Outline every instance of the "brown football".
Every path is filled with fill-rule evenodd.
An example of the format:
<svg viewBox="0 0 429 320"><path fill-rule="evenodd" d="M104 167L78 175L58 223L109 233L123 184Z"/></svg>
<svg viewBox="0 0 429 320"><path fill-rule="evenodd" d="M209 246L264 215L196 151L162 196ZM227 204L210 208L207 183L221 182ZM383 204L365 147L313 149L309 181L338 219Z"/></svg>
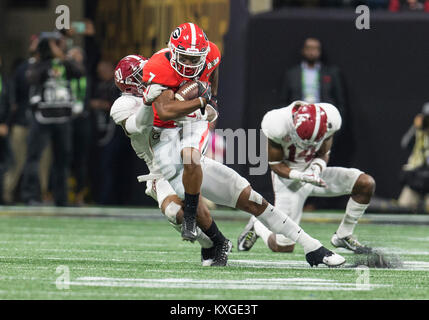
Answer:
<svg viewBox="0 0 429 320"><path fill-rule="evenodd" d="M176 100L185 101L194 99L198 97L199 88L198 87L198 82L196 81L187 81L187 82L180 86L176 93L175 94L175 98Z"/></svg>

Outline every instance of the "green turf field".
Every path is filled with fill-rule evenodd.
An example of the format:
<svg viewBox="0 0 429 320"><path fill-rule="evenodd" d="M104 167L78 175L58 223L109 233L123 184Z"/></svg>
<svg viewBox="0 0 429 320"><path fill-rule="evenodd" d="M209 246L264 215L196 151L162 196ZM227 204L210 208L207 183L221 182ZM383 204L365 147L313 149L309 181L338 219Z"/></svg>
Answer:
<svg viewBox="0 0 429 320"><path fill-rule="evenodd" d="M178 232L171 228L166 220L158 219L158 211L154 209L146 212L151 214L121 218L116 215L99 217L95 215L66 217L51 216L53 211L45 216L5 213L0 216L0 299L185 299L264 299L429 299L429 225L395 225L363 223L357 227L356 234L371 245L384 248L385 252L398 254L403 263L397 269L357 269L352 267L357 257L343 250L335 250L349 259L344 267L333 269L322 266L312 268L306 263L302 248L298 247L294 254L273 253L266 248L260 238L252 250L248 252L237 252L234 247L229 259L229 266L222 268L200 267L200 246L181 240ZM329 240L339 223L320 223L304 221L302 227L332 250ZM217 221L224 234L232 240L235 247L237 237L247 220L227 220L219 213Z"/></svg>

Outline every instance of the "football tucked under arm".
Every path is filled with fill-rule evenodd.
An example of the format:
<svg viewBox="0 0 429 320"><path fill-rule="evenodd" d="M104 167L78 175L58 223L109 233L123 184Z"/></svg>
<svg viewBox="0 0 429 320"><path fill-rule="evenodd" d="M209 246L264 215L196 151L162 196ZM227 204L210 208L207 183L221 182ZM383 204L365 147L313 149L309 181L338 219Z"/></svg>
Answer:
<svg viewBox="0 0 429 320"><path fill-rule="evenodd" d="M202 120L206 120L212 122L216 120L218 116L217 111L211 105L206 104L211 98L211 88L209 83L198 81L188 81L180 87L175 94L175 99L179 101L187 101L199 98L202 102L203 107L183 117L176 119L176 122L184 122Z"/></svg>
<svg viewBox="0 0 429 320"><path fill-rule="evenodd" d="M211 86L208 82L204 82L196 80L197 81L188 81L181 85L175 94L175 98L180 101L186 101L191 100L197 98L205 98L204 105L206 105L211 98Z"/></svg>
<svg viewBox="0 0 429 320"><path fill-rule="evenodd" d="M198 89L199 85L197 81L189 81L184 84L184 85L180 86L176 93L175 94L175 99L181 101L186 101L194 99L199 97L198 93L200 93Z"/></svg>

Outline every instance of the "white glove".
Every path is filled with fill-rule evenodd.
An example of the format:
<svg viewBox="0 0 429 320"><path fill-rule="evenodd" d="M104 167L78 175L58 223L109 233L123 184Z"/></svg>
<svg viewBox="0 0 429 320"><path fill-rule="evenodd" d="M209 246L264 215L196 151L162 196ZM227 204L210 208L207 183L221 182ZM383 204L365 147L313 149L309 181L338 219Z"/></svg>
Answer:
<svg viewBox="0 0 429 320"><path fill-rule="evenodd" d="M313 170L310 166L310 168L303 172L297 171L299 170L292 169L289 174L289 178L293 180L296 180L312 184L319 187L325 187L327 186L325 182L320 177L320 172L317 171L317 169Z"/></svg>
<svg viewBox="0 0 429 320"><path fill-rule="evenodd" d="M151 104L157 97L161 95L162 92L169 88L153 83L155 84L148 85L144 91L143 94L143 100L146 105L151 105Z"/></svg>
<svg viewBox="0 0 429 320"><path fill-rule="evenodd" d="M327 165L325 161L323 159L319 158L314 158L310 164L309 169L313 170L319 177L323 169L325 169Z"/></svg>

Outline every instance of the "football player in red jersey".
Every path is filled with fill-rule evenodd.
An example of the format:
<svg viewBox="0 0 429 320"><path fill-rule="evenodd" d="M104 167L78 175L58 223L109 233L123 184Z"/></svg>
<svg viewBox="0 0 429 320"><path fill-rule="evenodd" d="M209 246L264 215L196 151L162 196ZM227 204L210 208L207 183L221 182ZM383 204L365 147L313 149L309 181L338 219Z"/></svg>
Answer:
<svg viewBox="0 0 429 320"><path fill-rule="evenodd" d="M171 34L168 47L156 53L150 58L143 71L143 80L147 86L144 97L146 105L153 102L154 114L154 125L160 132L170 130L174 132L177 125L173 120L200 109L203 114L206 106L217 92L218 72L217 68L221 59L219 50L216 45L208 40L204 32L195 23L184 23L175 29ZM209 139L209 125L207 121L193 121L183 124L180 153L184 168L182 179L184 189L184 220L182 224L182 237L186 240L194 240L196 235L196 225L195 218L198 205L203 174L200 163L201 155L206 149ZM192 80L198 80L200 97L187 101L181 101L175 100L174 94L182 83ZM226 243L225 239L215 226L206 233L218 243ZM162 169L168 166L171 159L159 156L157 160ZM177 172L163 172L164 176L168 179ZM162 147L158 146L154 148L155 157L161 152ZM163 135L168 136L169 132ZM208 87L205 83L209 83Z"/></svg>
<svg viewBox="0 0 429 320"><path fill-rule="evenodd" d="M153 144L152 130L153 122L153 112L152 107L144 104L142 99L144 88L142 80L142 74L143 68L147 61L144 57L137 55L128 55L120 60L115 70L115 84L121 90L122 94L119 98L115 100L110 112L112 119L123 128L125 133L130 139L131 145L139 158L144 160L150 171L150 174L146 176L147 182L146 194L150 196L157 201L162 212L166 217L174 228L180 232L183 215L183 204L170 185L157 171L153 161L151 146L150 140ZM197 221L198 223L196 240L201 244L201 260L203 266L215 265L219 263L214 258L214 248L213 243L208 237L200 228L208 229L213 221L207 208L204 204L198 207ZM213 110L208 110L208 117Z"/></svg>

